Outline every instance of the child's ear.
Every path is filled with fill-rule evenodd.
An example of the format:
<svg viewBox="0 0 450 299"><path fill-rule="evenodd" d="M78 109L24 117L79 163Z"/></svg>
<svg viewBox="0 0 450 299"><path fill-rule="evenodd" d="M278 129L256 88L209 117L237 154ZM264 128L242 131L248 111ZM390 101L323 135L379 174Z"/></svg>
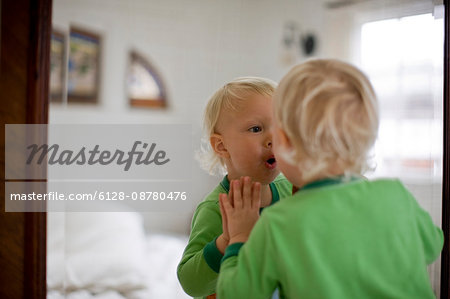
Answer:
<svg viewBox="0 0 450 299"><path fill-rule="evenodd" d="M223 158L229 158L229 154L223 142L223 137L219 134L212 134L210 137L210 143L212 148L216 154Z"/></svg>

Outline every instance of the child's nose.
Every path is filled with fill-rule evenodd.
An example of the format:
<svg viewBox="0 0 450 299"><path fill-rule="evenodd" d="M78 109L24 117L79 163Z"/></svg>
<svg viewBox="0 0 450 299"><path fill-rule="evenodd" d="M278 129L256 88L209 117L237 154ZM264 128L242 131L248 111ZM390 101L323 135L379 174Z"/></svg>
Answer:
<svg viewBox="0 0 450 299"><path fill-rule="evenodd" d="M273 147L272 146L272 137L270 134L270 137L269 135L265 141L265 146L269 148Z"/></svg>

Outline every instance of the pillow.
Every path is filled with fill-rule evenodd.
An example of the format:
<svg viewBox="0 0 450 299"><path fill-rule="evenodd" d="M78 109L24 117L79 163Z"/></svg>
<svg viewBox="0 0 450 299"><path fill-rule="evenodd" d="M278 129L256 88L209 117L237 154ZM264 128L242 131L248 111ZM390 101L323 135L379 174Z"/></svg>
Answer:
<svg viewBox="0 0 450 299"><path fill-rule="evenodd" d="M64 292L63 293L56 291L48 291L46 299L127 299L119 293L115 291L109 291L97 294L93 294L85 290L79 290L77 291L68 293Z"/></svg>
<svg viewBox="0 0 450 299"><path fill-rule="evenodd" d="M145 288L146 277L145 260L145 238L143 228L143 220L141 214L134 212L89 212L85 213L60 213L65 217L49 215L49 232L58 233L64 226L64 241L61 243L61 237L49 238L48 289L64 287L68 291L80 289L86 289L95 293L102 292L106 290L115 290L121 292ZM57 268L58 262L63 263Z"/></svg>
<svg viewBox="0 0 450 299"><path fill-rule="evenodd" d="M62 291L64 284L64 277L65 243L65 213L55 212L49 212L47 215L47 286L49 290L55 290Z"/></svg>
<svg viewBox="0 0 450 299"><path fill-rule="evenodd" d="M146 261L148 272L147 283L148 289L129 292L123 295L129 299L156 298L170 298L185 299L192 298L184 292L177 278L176 272L179 261L181 260L182 254L188 242L188 236L181 235L154 234L146 236L147 242L147 261Z"/></svg>

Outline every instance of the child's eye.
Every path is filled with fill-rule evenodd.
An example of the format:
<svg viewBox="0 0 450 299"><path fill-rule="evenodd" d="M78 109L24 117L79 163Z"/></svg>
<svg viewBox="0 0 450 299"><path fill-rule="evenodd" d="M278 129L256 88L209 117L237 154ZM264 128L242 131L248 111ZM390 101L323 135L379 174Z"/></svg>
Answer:
<svg viewBox="0 0 450 299"><path fill-rule="evenodd" d="M251 127L249 130L249 131L255 133L263 131L261 130L263 129L259 126L253 126L255 127Z"/></svg>

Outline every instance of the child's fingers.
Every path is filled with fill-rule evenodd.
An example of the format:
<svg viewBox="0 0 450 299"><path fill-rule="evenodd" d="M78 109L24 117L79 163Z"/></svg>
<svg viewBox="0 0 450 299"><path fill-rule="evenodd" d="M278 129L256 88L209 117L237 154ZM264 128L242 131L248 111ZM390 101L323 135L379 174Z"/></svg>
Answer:
<svg viewBox="0 0 450 299"><path fill-rule="evenodd" d="M244 181L246 177L242 177L244 176L240 177L240 181L241 187L244 186Z"/></svg>
<svg viewBox="0 0 450 299"><path fill-rule="evenodd" d="M239 180L240 184L240 188L239 188L242 201L242 206L246 205L245 204L245 197L243 196L244 180L245 177L241 176Z"/></svg>
<svg viewBox="0 0 450 299"><path fill-rule="evenodd" d="M243 181L243 193L242 191L243 197L243 207L251 207L252 205L252 183L250 178L248 177L244 177L242 181Z"/></svg>
<svg viewBox="0 0 450 299"><path fill-rule="evenodd" d="M222 193L220 193L219 196L219 202L220 210L222 217L226 219L226 214L225 209L223 205L223 201L226 201L227 199L227 195Z"/></svg>
<svg viewBox="0 0 450 299"><path fill-rule="evenodd" d="M233 180L233 189L234 187L233 194L234 198L233 199L233 205L235 209L242 209L243 205L242 198L242 188L241 184L239 180L235 180L234 182Z"/></svg>
<svg viewBox="0 0 450 299"><path fill-rule="evenodd" d="M227 233L227 219L226 210L225 210L223 202L227 200L227 195L222 193L223 194L219 194L219 203L221 215L222 215L222 219L223 233Z"/></svg>
<svg viewBox="0 0 450 299"><path fill-rule="evenodd" d="M252 187L252 198L251 202L252 208L259 209L261 204L261 185L259 182L255 182Z"/></svg>
<svg viewBox="0 0 450 299"><path fill-rule="evenodd" d="M229 196L223 193L220 193L219 196L219 200L222 204L222 207L224 208L225 214L230 208L234 208L231 205Z"/></svg>
<svg viewBox="0 0 450 299"><path fill-rule="evenodd" d="M228 242L229 238L229 234L228 219L229 212L232 212L233 207L232 207L226 194L219 194L219 199L220 207L222 218L222 234L224 239Z"/></svg>
<svg viewBox="0 0 450 299"><path fill-rule="evenodd" d="M233 181L230 181L230 188L228 196L228 198L227 198L232 206L234 207L234 192Z"/></svg>

